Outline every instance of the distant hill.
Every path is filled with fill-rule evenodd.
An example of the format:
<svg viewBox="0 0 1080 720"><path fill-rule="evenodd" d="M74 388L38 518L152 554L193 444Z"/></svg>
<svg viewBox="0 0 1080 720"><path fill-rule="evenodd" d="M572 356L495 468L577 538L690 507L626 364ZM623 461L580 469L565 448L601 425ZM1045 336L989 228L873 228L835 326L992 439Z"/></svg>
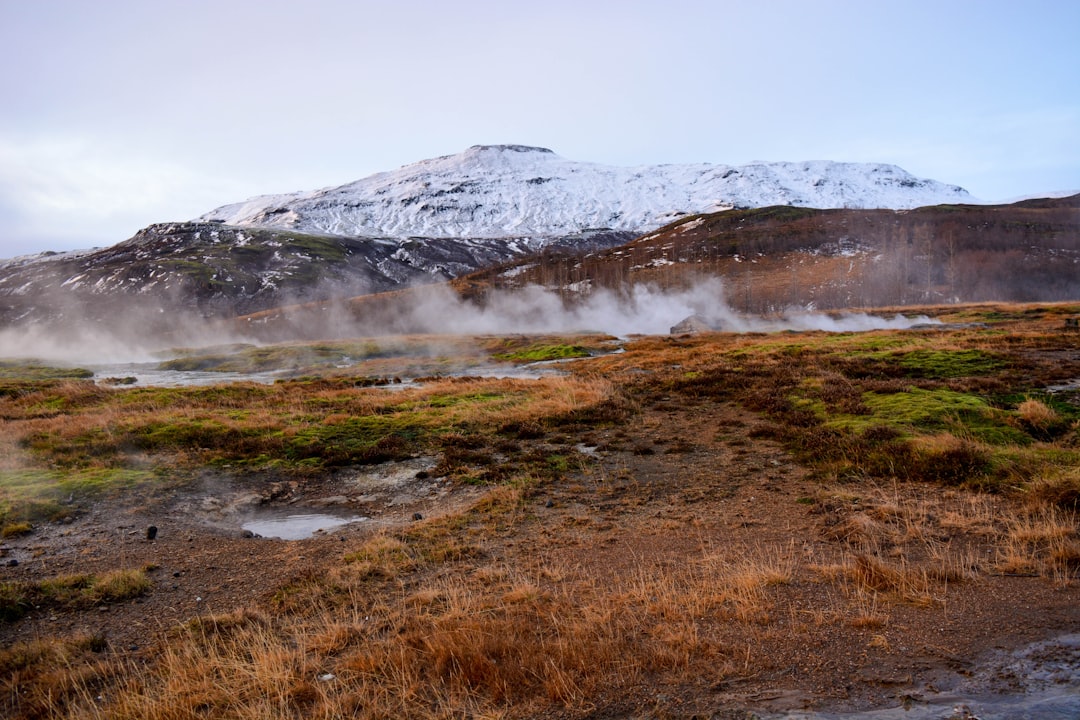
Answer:
<svg viewBox="0 0 1080 720"><path fill-rule="evenodd" d="M26 324L81 325L87 322L102 324L138 322L149 330L168 330L174 323L173 314L221 319L283 305L380 292L413 285L441 282L476 269L531 254L537 250L527 240L419 238L397 240L388 238L341 238L262 228L240 228L205 222L157 224L147 227L128 240L104 249L57 254L49 253L0 262L0 328ZM630 240L634 234L624 232L592 232L568 236L548 243L546 247L600 248Z"/></svg>
<svg viewBox="0 0 1080 720"><path fill-rule="evenodd" d="M771 312L795 305L825 308L992 301L1047 301L1080 299L1080 195L1055 199L1027 200L1010 205L940 205L904 211L771 207L688 216L619 247L579 253L549 249L536 258L480 271L456 281L462 293L479 297L491 290L537 285L576 293L643 282L663 287L682 287L703 276L724 278L731 306L747 312Z"/></svg>
<svg viewBox="0 0 1080 720"><path fill-rule="evenodd" d="M582 252L550 248L534 256L471 273L441 285L269 309L239 318L237 327L254 336L276 340L291 337L320 337L335 333L436 332L448 325L446 318L469 315L473 321L490 316L503 318L502 332L514 332L514 316L523 319L518 332L530 326L529 317L557 305L573 313L574 307L590 305L605 292L609 298L641 298L634 286L651 288L644 296L646 303L692 295L695 288L708 291L697 296L744 313L770 315L788 310L892 307L990 301L1080 301L1080 195L999 206L945 205L898 212L871 210L818 210L783 206L691 216L618 247Z"/></svg>

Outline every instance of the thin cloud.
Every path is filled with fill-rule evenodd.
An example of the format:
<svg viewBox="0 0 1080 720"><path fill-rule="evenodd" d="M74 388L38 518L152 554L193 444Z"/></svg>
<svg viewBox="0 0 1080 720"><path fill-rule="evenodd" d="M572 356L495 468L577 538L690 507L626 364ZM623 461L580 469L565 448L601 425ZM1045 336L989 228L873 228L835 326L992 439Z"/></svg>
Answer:
<svg viewBox="0 0 1080 720"><path fill-rule="evenodd" d="M45 236L71 238L69 246L48 248L57 250L88 247L101 241L110 245L130 237L138 229L152 222L183 220L222 197L239 190L234 182L206 178L196 170L160 157L134 156L116 147L103 146L83 137L67 136L48 136L24 137L0 136L0 205L5 232L0 242L0 258L35 250L22 244L21 239ZM177 217L175 204L178 197L186 198L190 214Z"/></svg>

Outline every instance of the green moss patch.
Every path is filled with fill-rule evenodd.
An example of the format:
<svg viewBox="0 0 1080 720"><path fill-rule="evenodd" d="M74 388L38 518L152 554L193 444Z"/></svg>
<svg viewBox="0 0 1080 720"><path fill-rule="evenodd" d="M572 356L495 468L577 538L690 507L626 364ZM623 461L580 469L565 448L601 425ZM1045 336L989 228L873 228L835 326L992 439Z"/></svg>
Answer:
<svg viewBox="0 0 1080 720"><path fill-rule="evenodd" d="M553 345L537 344L511 352L497 353L492 356L498 360L522 363L536 362L587 357L591 355L588 349L580 345L569 345L557 344Z"/></svg>
<svg viewBox="0 0 1080 720"><path fill-rule="evenodd" d="M987 375L993 374L1007 367L1008 363L1003 359L991 353L976 349L960 350L927 350L914 351L900 355L896 359L897 364L907 372L909 376L918 378L941 379Z"/></svg>
<svg viewBox="0 0 1080 720"><path fill-rule="evenodd" d="M408 457L414 451L416 443L425 433L425 424L412 414L390 416L368 416L348 418L339 423L316 425L302 429L286 440L284 451L286 457L295 460L316 460L323 465L336 465L374 463Z"/></svg>
<svg viewBox="0 0 1080 720"><path fill-rule="evenodd" d="M871 411L871 419L877 424L901 425L931 431L943 427L949 417L970 419L985 416L990 410L988 403L977 396L946 390L927 390L912 388L905 392L883 394L868 392L863 394L863 401Z"/></svg>
<svg viewBox="0 0 1080 720"><path fill-rule="evenodd" d="M92 371L82 368L61 367L51 366L37 361L27 360L0 360L0 380L40 380L63 379L86 379L95 375Z"/></svg>
<svg viewBox="0 0 1080 720"><path fill-rule="evenodd" d="M866 392L862 394L862 403L870 412L861 415L841 414L827 414L824 402L803 400L801 405L812 410L825 421L827 426L856 433L864 433L873 428L890 428L906 436L945 431L968 436L989 444L999 446L1012 444L1025 445L1033 441L1030 436L1010 423L1008 414L995 410L988 401L977 396L944 389L931 390L911 388L904 392L892 393Z"/></svg>
<svg viewBox="0 0 1080 720"><path fill-rule="evenodd" d="M0 470L0 522L17 525L26 522L56 521L73 515L82 500L134 487L139 484L160 479L151 471L116 468L89 468L80 470Z"/></svg>

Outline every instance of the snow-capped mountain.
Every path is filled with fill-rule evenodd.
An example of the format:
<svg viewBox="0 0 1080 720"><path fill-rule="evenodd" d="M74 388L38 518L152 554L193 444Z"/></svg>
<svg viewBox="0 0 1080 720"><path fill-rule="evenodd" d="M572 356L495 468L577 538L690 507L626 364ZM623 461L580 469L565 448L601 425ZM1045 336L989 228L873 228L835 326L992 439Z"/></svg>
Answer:
<svg viewBox="0 0 1080 720"><path fill-rule="evenodd" d="M198 219L230 225L264 227L342 236L474 238L554 238L592 228L639 232L655 229L683 215L736 207L787 205L822 208L881 208L906 209L926 205L974 201L963 188L918 178L893 165L819 161L758 163L736 166L706 164L617 167L567 160L547 149L515 145L478 145L458 154L422 161L338 187L308 192L263 196L218 208Z"/></svg>
<svg viewBox="0 0 1080 720"><path fill-rule="evenodd" d="M176 311L221 318L286 304L383 291L458 277L477 269L510 262L545 248L573 252L611 248L687 215L729 208L777 205L905 209L918 206L972 201L964 189L914 177L895 166L825 162L757 163L737 167L705 164L621 168L566 160L546 149L514 145L475 146L459 154L426 160L338 187L311 192L260 197L214 210L194 222L153 224L122 243L92 251L19 258L0 263L0 327L52 322L73 326L130 321L127 309L135 306L155 323L169 326Z"/></svg>

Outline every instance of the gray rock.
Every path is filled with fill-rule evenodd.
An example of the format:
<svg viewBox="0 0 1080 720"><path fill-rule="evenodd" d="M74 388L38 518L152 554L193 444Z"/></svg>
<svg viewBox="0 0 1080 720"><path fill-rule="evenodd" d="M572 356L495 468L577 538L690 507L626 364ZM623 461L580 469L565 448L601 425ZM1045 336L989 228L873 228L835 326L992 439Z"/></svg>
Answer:
<svg viewBox="0 0 1080 720"><path fill-rule="evenodd" d="M674 335L681 334L691 334L705 332L710 332L720 329L711 325L705 318L698 314L694 314L686 318L671 328L669 333Z"/></svg>

